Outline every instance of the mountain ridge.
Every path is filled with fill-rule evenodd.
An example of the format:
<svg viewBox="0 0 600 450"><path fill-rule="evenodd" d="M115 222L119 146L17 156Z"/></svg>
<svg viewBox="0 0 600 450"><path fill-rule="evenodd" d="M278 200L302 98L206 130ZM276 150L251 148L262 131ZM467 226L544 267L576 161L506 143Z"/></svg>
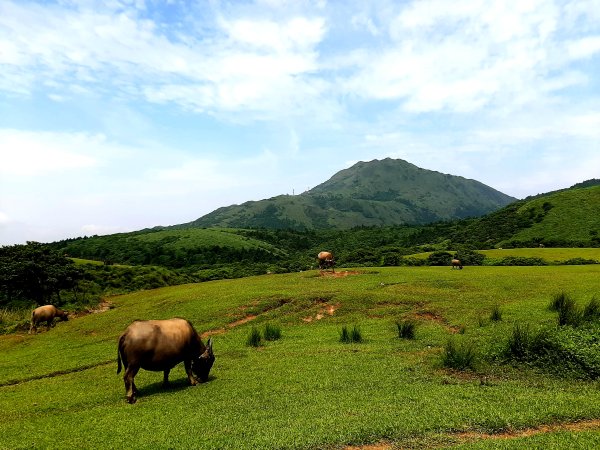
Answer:
<svg viewBox="0 0 600 450"><path fill-rule="evenodd" d="M284 195L222 207L179 227L227 227L236 228L313 229L334 228L347 229L359 226L385 226L409 224L419 225L444 220L450 220L481 216L498 209L517 200L476 180L420 168L404 160L387 158L382 160L362 161L338 172L326 181L303 193L295 196Z"/></svg>

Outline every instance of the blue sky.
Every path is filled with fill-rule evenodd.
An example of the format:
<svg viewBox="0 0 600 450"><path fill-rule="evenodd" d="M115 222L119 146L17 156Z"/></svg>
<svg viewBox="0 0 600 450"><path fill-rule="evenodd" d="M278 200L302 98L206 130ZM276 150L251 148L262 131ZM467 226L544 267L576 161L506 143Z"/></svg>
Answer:
<svg viewBox="0 0 600 450"><path fill-rule="evenodd" d="M556 0L288 1L268 0L250 1L58 0L54 1L0 0L0 245L136 230L191 221L221 206L283 194L302 193L354 163L389 157L404 159L420 167L475 179L518 198L569 186L590 178L600 178L600 0L560 1Z"/></svg>

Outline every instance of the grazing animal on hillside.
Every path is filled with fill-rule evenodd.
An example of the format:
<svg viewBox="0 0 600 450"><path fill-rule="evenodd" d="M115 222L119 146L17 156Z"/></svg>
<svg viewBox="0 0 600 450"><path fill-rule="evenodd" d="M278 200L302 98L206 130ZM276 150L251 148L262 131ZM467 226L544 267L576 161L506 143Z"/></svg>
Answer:
<svg viewBox="0 0 600 450"><path fill-rule="evenodd" d="M452 265L452 269L463 269L463 267L461 261L458 259L452 259L451 263Z"/></svg>
<svg viewBox="0 0 600 450"><path fill-rule="evenodd" d="M334 273L334 269L335 261L332 253L323 251L318 254L317 259L318 259L319 269L323 270L327 268L331 268Z"/></svg>
<svg viewBox="0 0 600 450"><path fill-rule="evenodd" d="M32 311L31 318L31 323L30 327L29 334L37 332L37 326L42 322L46 322L47 327L48 331L52 325L55 317L59 318L63 321L68 321L68 313L58 308L53 305L45 305L37 308Z"/></svg>
<svg viewBox="0 0 600 450"><path fill-rule="evenodd" d="M185 370L191 385L207 381L209 373L215 359L210 338L205 346L200 337L190 322L180 317L166 320L134 321L119 338L118 347L118 374L121 370L121 361L125 368L124 381L128 403L135 403L138 392L134 382L134 378L140 368L151 371L164 371L163 387L168 385L168 378L170 370L180 362L184 362Z"/></svg>

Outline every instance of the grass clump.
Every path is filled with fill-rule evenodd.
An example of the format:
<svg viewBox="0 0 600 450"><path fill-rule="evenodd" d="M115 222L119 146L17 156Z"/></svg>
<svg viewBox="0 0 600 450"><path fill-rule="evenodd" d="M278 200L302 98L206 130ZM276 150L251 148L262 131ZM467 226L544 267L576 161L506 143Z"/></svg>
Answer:
<svg viewBox="0 0 600 450"><path fill-rule="evenodd" d="M345 343L361 343L363 340L362 334L359 328L356 325L350 330L344 325L340 333L340 342Z"/></svg>
<svg viewBox="0 0 600 450"><path fill-rule="evenodd" d="M258 347L262 345L262 337L260 332L256 327L252 327L251 331L248 337L246 342L247 346L256 347Z"/></svg>
<svg viewBox="0 0 600 450"><path fill-rule="evenodd" d="M566 304L573 302L569 295L564 292L560 292L562 293L555 294L552 299L548 307L549 311L557 312L564 308Z"/></svg>
<svg viewBox="0 0 600 450"><path fill-rule="evenodd" d="M586 306L583 311L582 316L584 321L592 321L596 320L600 318L600 301L594 296Z"/></svg>
<svg viewBox="0 0 600 450"><path fill-rule="evenodd" d="M282 335L281 328L280 326L268 323L267 323L264 328L264 336L265 340L270 341L274 341L280 339Z"/></svg>
<svg viewBox="0 0 600 450"><path fill-rule="evenodd" d="M596 379L600 377L600 327L596 325L583 326L578 328L570 327L543 328L533 333L528 326L523 326L517 323L507 341L504 348L504 355L506 359L535 365L545 370L567 378Z"/></svg>
<svg viewBox="0 0 600 450"><path fill-rule="evenodd" d="M415 335L416 323L411 320L405 320L396 322L398 333L398 337L401 339L415 339Z"/></svg>
<svg viewBox="0 0 600 450"><path fill-rule="evenodd" d="M491 312L489 317L490 321L495 322L503 321L502 320L502 312L498 304L495 304Z"/></svg>
<svg viewBox="0 0 600 450"><path fill-rule="evenodd" d="M453 339L449 339L444 348L442 355L442 363L444 367L460 370L471 370L475 368L476 357L477 357L475 349L472 343L464 341L458 343Z"/></svg>

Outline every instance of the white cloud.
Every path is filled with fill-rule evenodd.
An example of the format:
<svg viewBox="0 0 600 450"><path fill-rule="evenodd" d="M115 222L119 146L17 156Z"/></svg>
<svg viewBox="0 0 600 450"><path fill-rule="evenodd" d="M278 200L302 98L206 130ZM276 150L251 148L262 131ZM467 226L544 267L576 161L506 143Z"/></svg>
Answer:
<svg viewBox="0 0 600 450"><path fill-rule="evenodd" d="M96 148L103 145L104 137L100 135L91 135L84 133L71 134L48 132L34 132L6 129L0 129L0 173L4 176L32 177L52 172L61 172L98 166L100 162L96 157L90 154L82 154L82 150L87 151L91 147Z"/></svg>

